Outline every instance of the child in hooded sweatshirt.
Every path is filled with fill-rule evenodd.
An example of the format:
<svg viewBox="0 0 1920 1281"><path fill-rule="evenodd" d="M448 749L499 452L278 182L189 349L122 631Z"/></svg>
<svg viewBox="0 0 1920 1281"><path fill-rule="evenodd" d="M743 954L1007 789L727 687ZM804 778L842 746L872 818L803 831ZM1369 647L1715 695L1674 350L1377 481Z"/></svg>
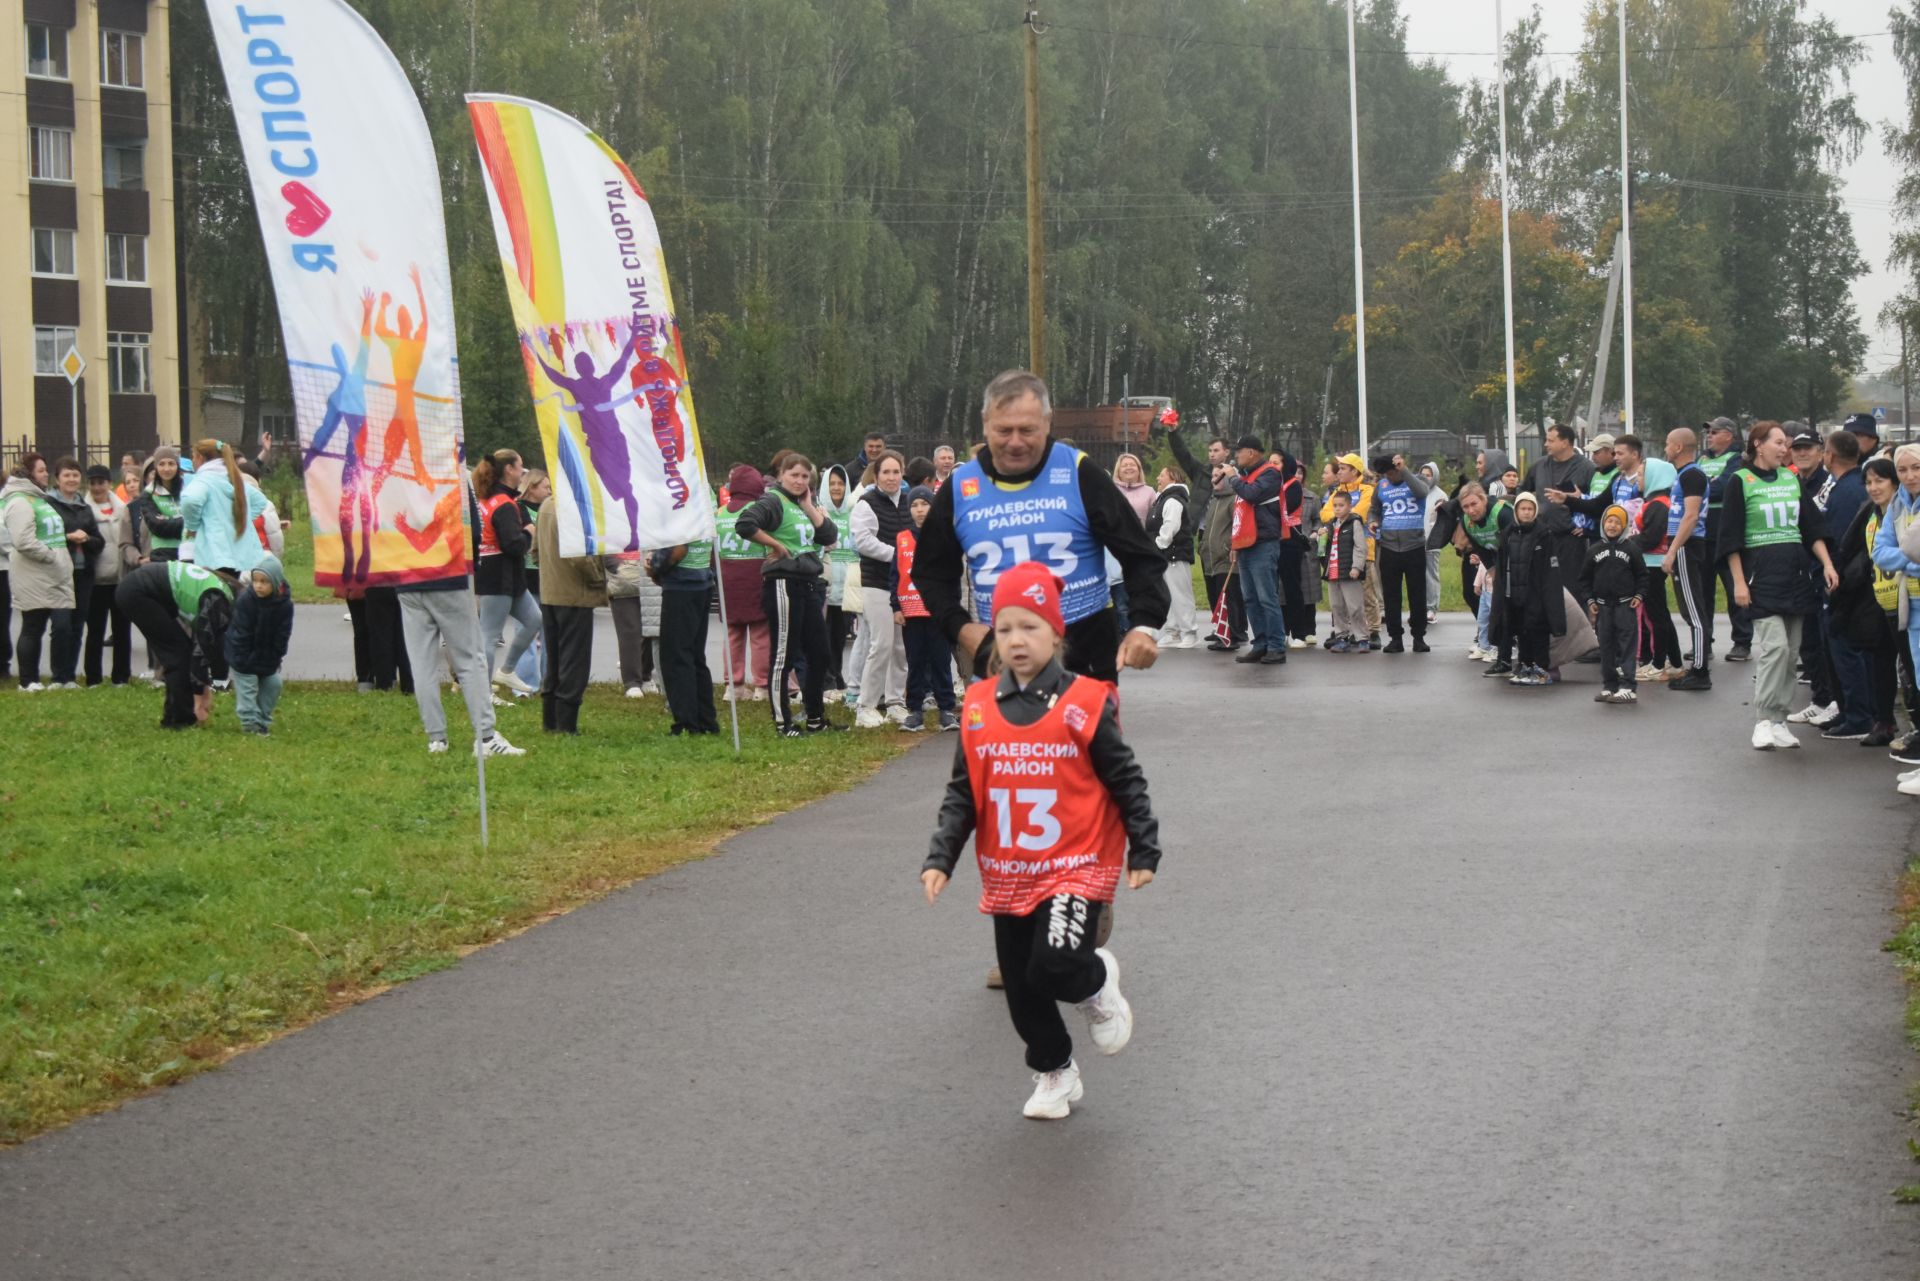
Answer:
<svg viewBox="0 0 1920 1281"><path fill-rule="evenodd" d="M1352 511L1351 496L1346 490L1336 490L1330 497L1331 516L1323 532L1326 545L1324 573L1329 585L1333 638L1327 650L1334 653L1368 653L1370 649L1364 615L1364 583L1366 571L1368 535L1364 521Z"/></svg>
<svg viewBox="0 0 1920 1281"><path fill-rule="evenodd" d="M236 693L236 713L244 732L268 737L283 683L278 671L288 649L294 618L294 608L280 562L271 552L265 553L244 580L235 600L232 621L226 633L225 653Z"/></svg>
<svg viewBox="0 0 1920 1281"><path fill-rule="evenodd" d="M1008 1008L1038 1086L1022 1110L1029 1119L1063 1119L1085 1092L1058 1002L1074 1003L1087 1017L1094 1048L1111 1056L1126 1047L1133 1027L1132 1009L1120 991L1117 960L1095 937L1124 871L1129 888L1140 889L1153 880L1162 852L1144 775L1120 732L1114 686L1063 669L1061 580L1043 565L1027 560L1001 574L991 600L996 653L1003 671L968 688L955 764L920 877L929 904L943 890L970 835L982 878L981 912L991 915Z"/></svg>
<svg viewBox="0 0 1920 1281"><path fill-rule="evenodd" d="M1629 518L1626 508L1616 503L1605 508L1601 522L1601 537L1590 546L1580 573L1581 595L1589 599L1588 614L1594 624L1601 654L1603 689L1594 697L1597 702L1636 704L1637 700L1636 681L1639 607L1647 586L1647 570L1640 542L1628 532Z"/></svg>
<svg viewBox="0 0 1920 1281"><path fill-rule="evenodd" d="M1549 670L1551 637L1565 632L1564 604L1552 540L1539 518L1539 500L1531 493L1521 493L1514 502L1515 523L1502 532L1497 576L1501 597L1495 606L1503 611L1505 628L1517 641L1517 656L1510 684L1524 687L1549 685L1557 682L1557 674Z"/></svg>
<svg viewBox="0 0 1920 1281"><path fill-rule="evenodd" d="M951 649L921 596L912 572L918 535L930 511L935 492L928 486L918 485L909 490L908 503L911 525L896 535L896 554L891 566L891 601L896 624L901 625L907 660L906 716L900 728L915 733L925 728L924 710L927 697L932 696L939 714L939 728L943 731L957 730Z"/></svg>

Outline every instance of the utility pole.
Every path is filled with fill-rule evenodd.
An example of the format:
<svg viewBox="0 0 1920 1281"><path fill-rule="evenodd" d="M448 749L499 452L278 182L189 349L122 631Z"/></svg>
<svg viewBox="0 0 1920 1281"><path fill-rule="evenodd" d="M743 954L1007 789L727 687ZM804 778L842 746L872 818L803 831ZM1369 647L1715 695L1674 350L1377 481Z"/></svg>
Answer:
<svg viewBox="0 0 1920 1281"><path fill-rule="evenodd" d="M1347 0L1347 17L1350 124L1350 144L1353 202L1354 280L1357 358L1357 385L1359 452L1363 459L1369 455L1368 393L1364 274L1362 238L1360 153L1358 136L1357 71L1355 0Z"/></svg>
<svg viewBox="0 0 1920 1281"><path fill-rule="evenodd" d="M1507 449L1511 460L1518 456L1513 285L1513 273L1509 210L1510 194L1507 119L1507 91L1504 49L1504 22L1500 0L1496 0L1496 55L1499 72L1499 145L1505 352L1505 378L1507 421Z"/></svg>
<svg viewBox="0 0 1920 1281"><path fill-rule="evenodd" d="M1902 412L1901 435L1906 440L1914 440L1910 412L1910 398L1911 380L1909 366L1909 323L1907 315L1903 313L1901 317L1901 354Z"/></svg>
<svg viewBox="0 0 1920 1281"><path fill-rule="evenodd" d="M1041 378L1045 376L1044 330L1045 326L1044 256L1042 224L1042 164L1040 146L1038 80L1038 38L1040 31L1037 0L1028 7L1025 17L1025 81L1028 268L1030 370Z"/></svg>
<svg viewBox="0 0 1920 1281"><path fill-rule="evenodd" d="M1634 377L1633 294L1631 230L1631 183L1632 177L1628 122L1628 0L1618 0L1621 174L1621 227L1617 244L1622 280L1623 386L1622 435L1634 431Z"/></svg>

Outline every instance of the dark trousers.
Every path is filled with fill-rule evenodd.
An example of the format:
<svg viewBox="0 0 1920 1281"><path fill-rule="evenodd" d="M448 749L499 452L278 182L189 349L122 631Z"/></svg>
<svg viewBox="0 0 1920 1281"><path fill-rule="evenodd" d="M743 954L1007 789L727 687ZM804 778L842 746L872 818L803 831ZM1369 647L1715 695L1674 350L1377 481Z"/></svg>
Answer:
<svg viewBox="0 0 1920 1281"><path fill-rule="evenodd" d="M1245 608L1238 574L1203 575L1208 595L1209 610L1217 608L1223 589L1227 596L1227 614L1234 644L1243 643L1247 636L1247 622Z"/></svg>
<svg viewBox="0 0 1920 1281"><path fill-rule="evenodd" d="M72 683L76 681L81 661L84 626L90 610L94 576L89 570L73 573L74 608L67 612L67 625L63 632L56 618L54 626L51 660L51 681L56 684Z"/></svg>
<svg viewBox="0 0 1920 1281"><path fill-rule="evenodd" d="M1650 568L1648 572L1648 587L1643 602L1649 637L1640 652L1643 660L1656 668L1679 667L1682 663L1682 656L1676 627L1668 604L1667 575L1663 569ZM1601 645L1604 662L1605 643Z"/></svg>
<svg viewBox="0 0 1920 1281"><path fill-rule="evenodd" d="M1424 549L1396 550L1382 544L1377 557L1384 601L1386 628L1391 638L1397 640L1403 637L1402 584L1406 590L1407 623L1415 639L1423 639L1426 631L1426 557Z"/></svg>
<svg viewBox="0 0 1920 1281"><path fill-rule="evenodd" d="M1750 648L1754 634L1750 609L1736 605L1730 559L1720 559L1715 566L1715 577L1724 595L1731 626L1733 646ZM1707 637L1709 648L1713 643L1712 597L1708 596Z"/></svg>
<svg viewBox="0 0 1920 1281"><path fill-rule="evenodd" d="M1520 665L1546 668L1550 662L1551 631L1543 596L1536 591L1507 599L1509 628L1517 645L1517 661Z"/></svg>
<svg viewBox="0 0 1920 1281"><path fill-rule="evenodd" d="M595 609L588 607L556 606L542 604L543 634L548 663L542 687L543 728L549 732L578 734L579 711L588 683L592 650Z"/></svg>
<svg viewBox="0 0 1920 1281"><path fill-rule="evenodd" d="M829 605L826 610L828 641L827 675L825 688L842 691L847 688L843 667L847 646L853 632L854 616L846 612L841 606Z"/></svg>
<svg viewBox="0 0 1920 1281"><path fill-rule="evenodd" d="M1885 629L1886 635L1881 645L1867 651L1871 681L1871 719L1877 726L1888 727L1894 725L1894 710L1899 691L1899 676L1898 653L1906 647L1898 642L1905 637L1897 637L1893 620L1889 618Z"/></svg>
<svg viewBox="0 0 1920 1281"><path fill-rule="evenodd" d="M1025 1061L1031 1070L1045 1073L1064 1067L1072 1058L1072 1042L1057 1003L1077 1004L1094 996L1106 984L1106 964L1094 953L1098 918L1110 906L1072 895L1058 895L1039 904L1028 916L994 915L995 945L1010 1016L1026 1047Z"/></svg>
<svg viewBox="0 0 1920 1281"><path fill-rule="evenodd" d="M1461 590L1467 613L1477 618L1479 594L1475 587L1475 581L1480 567L1465 557L1459 557Z"/></svg>
<svg viewBox="0 0 1920 1281"><path fill-rule="evenodd" d="M936 623L930 618L907 617L903 629L907 662L906 705L910 715L922 713L927 695L931 693L940 712L951 713L955 707L951 651Z"/></svg>
<svg viewBox="0 0 1920 1281"><path fill-rule="evenodd" d="M788 680L798 669L805 718L816 724L824 722L824 685L827 666L827 642L824 583L818 578L773 576L763 579L762 600L770 631L769 673L773 680L768 693L776 731L784 732L794 726Z"/></svg>
<svg viewBox="0 0 1920 1281"><path fill-rule="evenodd" d="M145 637L156 662L164 672L163 728L187 728L196 724L193 705L192 640L181 623L165 579L160 577L158 590L128 590L116 592L125 616Z"/></svg>
<svg viewBox="0 0 1920 1281"><path fill-rule="evenodd" d="M352 619L356 681L382 691L392 690L397 682L402 693L410 695L414 692L412 674L401 622L399 599L395 588L368 588L363 599L348 599L347 606Z"/></svg>
<svg viewBox="0 0 1920 1281"><path fill-rule="evenodd" d="M1632 604L1595 601L1597 613L1594 619L1601 657L1603 688L1608 691L1636 688L1636 659L1639 635L1639 612Z"/></svg>
<svg viewBox="0 0 1920 1281"><path fill-rule="evenodd" d="M111 680L114 685L127 684L131 678L132 630L116 597L116 583L95 583L92 589L87 612L84 651L84 669L88 686L101 684L103 677L103 655L106 644L110 639L112 652ZM106 634L111 623L111 637Z"/></svg>
<svg viewBox="0 0 1920 1281"><path fill-rule="evenodd" d="M1824 591L1821 606L1816 612L1807 616L1803 628L1799 658L1811 688L1812 703L1823 708L1836 701L1836 691L1828 651L1828 625Z"/></svg>
<svg viewBox="0 0 1920 1281"><path fill-rule="evenodd" d="M1684 643L1685 650L1693 654L1691 669L1706 672L1711 668L1713 585L1712 569L1704 546L1692 539L1679 547L1675 557L1674 588L1689 634Z"/></svg>
<svg viewBox="0 0 1920 1281"><path fill-rule="evenodd" d="M69 654L69 663L74 645L73 634L75 628L74 611L70 609L40 609L21 611L22 626L16 645L16 667L20 686L39 682L41 658L44 640L50 629L52 634L52 683L61 683L60 660L63 651ZM70 666L64 678L71 681L74 672Z"/></svg>
<svg viewBox="0 0 1920 1281"><path fill-rule="evenodd" d="M676 731L703 734L720 732L714 702L714 686L706 655L711 589L688 591L668 589L662 593L659 645L659 672Z"/></svg>
<svg viewBox="0 0 1920 1281"><path fill-rule="evenodd" d="M1828 637L1829 656L1834 675L1841 716L1836 724L1848 730L1870 729L1882 719L1875 705L1874 653L1856 647L1836 629L1830 629ZM1890 681L1884 720L1890 724L1892 708Z"/></svg>
<svg viewBox="0 0 1920 1281"><path fill-rule="evenodd" d="M11 671L13 655L10 579L10 573L0 567L0 680L9 675Z"/></svg>
<svg viewBox="0 0 1920 1281"><path fill-rule="evenodd" d="M1314 634L1316 600L1309 601L1303 574L1305 551L1305 538L1296 530L1293 535L1281 541L1280 570L1282 593L1282 610L1289 638L1305 640Z"/></svg>

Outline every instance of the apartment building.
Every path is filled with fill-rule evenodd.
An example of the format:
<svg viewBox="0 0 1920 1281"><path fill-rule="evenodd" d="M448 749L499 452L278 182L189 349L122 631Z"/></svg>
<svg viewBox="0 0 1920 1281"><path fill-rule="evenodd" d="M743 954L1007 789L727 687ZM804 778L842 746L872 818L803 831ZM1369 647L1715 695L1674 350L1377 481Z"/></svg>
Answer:
<svg viewBox="0 0 1920 1281"><path fill-rule="evenodd" d="M0 66L13 68L0 97L0 298L8 318L0 337L0 444L9 456L28 445L53 458L80 449L90 462L181 440L167 2L160 0L0 0ZM80 382L71 388L59 364L70 346L87 362Z"/></svg>

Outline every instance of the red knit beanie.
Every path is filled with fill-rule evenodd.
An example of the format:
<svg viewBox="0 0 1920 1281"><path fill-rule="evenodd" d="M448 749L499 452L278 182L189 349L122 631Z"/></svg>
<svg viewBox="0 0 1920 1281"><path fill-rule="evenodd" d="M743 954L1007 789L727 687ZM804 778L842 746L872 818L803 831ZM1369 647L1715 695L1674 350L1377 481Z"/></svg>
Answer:
<svg viewBox="0 0 1920 1281"><path fill-rule="evenodd" d="M995 586L992 602L995 615L1008 606L1015 606L1031 611L1046 621L1055 633L1063 636L1065 627L1060 600L1063 583L1046 565L1034 560L1018 564L1000 576Z"/></svg>

